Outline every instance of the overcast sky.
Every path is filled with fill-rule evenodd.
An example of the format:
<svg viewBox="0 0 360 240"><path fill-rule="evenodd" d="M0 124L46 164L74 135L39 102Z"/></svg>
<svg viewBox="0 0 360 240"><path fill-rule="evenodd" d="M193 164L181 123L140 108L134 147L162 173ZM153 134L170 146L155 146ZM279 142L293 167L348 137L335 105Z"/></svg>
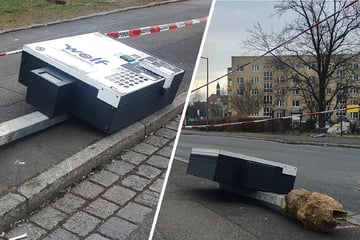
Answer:
<svg viewBox="0 0 360 240"><path fill-rule="evenodd" d="M209 58L209 81L213 80L227 73L227 68L231 66L231 56L238 56L246 54L249 50L245 51L242 41L249 38L248 29L252 29L255 24L259 22L268 34L272 31L280 31L284 23L289 17L282 17L274 16L274 1L268 0L255 0L250 1L246 0L217 0L215 4L204 46L201 56ZM206 83L206 60L201 59L198 66L198 69L194 83L193 89ZM216 83L209 85L209 95L215 93ZM226 88L227 77L224 77L220 82L221 88ZM206 86L201 90L205 97L206 91Z"/></svg>

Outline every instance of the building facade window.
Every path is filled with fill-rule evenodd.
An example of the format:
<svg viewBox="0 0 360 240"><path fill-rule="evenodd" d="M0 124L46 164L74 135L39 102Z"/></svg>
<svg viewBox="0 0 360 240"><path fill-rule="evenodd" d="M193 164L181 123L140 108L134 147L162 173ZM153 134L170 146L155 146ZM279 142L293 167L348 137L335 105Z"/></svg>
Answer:
<svg viewBox="0 0 360 240"><path fill-rule="evenodd" d="M354 87L352 88L350 88L350 94L358 94L359 93L359 89Z"/></svg>
<svg viewBox="0 0 360 240"><path fill-rule="evenodd" d="M252 65L252 72L259 72L260 69L259 65Z"/></svg>
<svg viewBox="0 0 360 240"><path fill-rule="evenodd" d="M244 84L244 78L242 77L238 77L237 79L237 83L240 84Z"/></svg>
<svg viewBox="0 0 360 240"><path fill-rule="evenodd" d="M278 100L277 105L279 107L283 107L284 105L284 101L282 100Z"/></svg>
<svg viewBox="0 0 360 240"><path fill-rule="evenodd" d="M285 89L281 88L279 89L277 89L277 95L280 95L281 96L285 94Z"/></svg>
<svg viewBox="0 0 360 240"><path fill-rule="evenodd" d="M272 68L272 64L264 64L264 69L271 69Z"/></svg>
<svg viewBox="0 0 360 240"><path fill-rule="evenodd" d="M260 82L259 77L252 77L252 84L258 84Z"/></svg>
<svg viewBox="0 0 360 240"><path fill-rule="evenodd" d="M271 116L272 109L270 108L272 107L264 107L264 116Z"/></svg>
<svg viewBox="0 0 360 240"><path fill-rule="evenodd" d="M272 79L272 72L264 72L264 81L271 81Z"/></svg>
<svg viewBox="0 0 360 240"><path fill-rule="evenodd" d="M285 82L285 78L282 76L281 76L277 78L277 82L280 84L284 83Z"/></svg>
<svg viewBox="0 0 360 240"><path fill-rule="evenodd" d="M336 77L338 78L336 79L345 79L346 74L345 70L338 70L337 73Z"/></svg>
<svg viewBox="0 0 360 240"><path fill-rule="evenodd" d="M244 71L244 67L239 65L237 65L237 71L239 72L243 72Z"/></svg>
<svg viewBox="0 0 360 240"><path fill-rule="evenodd" d="M259 95L260 94L260 90L258 89L252 89L251 91L252 95Z"/></svg>
<svg viewBox="0 0 360 240"><path fill-rule="evenodd" d="M237 89L237 95L240 96L244 94L244 90L242 89Z"/></svg>
<svg viewBox="0 0 360 240"><path fill-rule="evenodd" d="M232 80L230 78L228 81L228 87L231 87L232 85Z"/></svg>
<svg viewBox="0 0 360 240"><path fill-rule="evenodd" d="M276 111L276 116L275 114L276 118L280 118L285 117L285 110L283 109Z"/></svg>
<svg viewBox="0 0 360 240"><path fill-rule="evenodd" d="M351 112L350 114L350 118L355 119L359 119L359 112Z"/></svg>
<svg viewBox="0 0 360 240"><path fill-rule="evenodd" d="M347 102L347 98L344 96L340 96L342 95L338 96L337 97L337 104L343 107L344 106L345 106Z"/></svg>
<svg viewBox="0 0 360 240"><path fill-rule="evenodd" d="M358 74L352 74L351 77L351 81L354 82L358 82L359 80Z"/></svg>
<svg viewBox="0 0 360 240"><path fill-rule="evenodd" d="M358 103L358 101L353 99L351 100L349 100L349 104L352 105L357 105Z"/></svg>
<svg viewBox="0 0 360 240"><path fill-rule="evenodd" d="M296 88L293 88L292 91L293 95L299 95L300 93L300 89Z"/></svg>
<svg viewBox="0 0 360 240"><path fill-rule="evenodd" d="M263 89L264 93L272 93L272 84L270 83L265 83L264 86L264 91Z"/></svg>
<svg viewBox="0 0 360 240"><path fill-rule="evenodd" d="M272 96L264 96L264 103L265 105L269 105L272 104Z"/></svg>
<svg viewBox="0 0 360 240"><path fill-rule="evenodd" d="M353 62L352 64L351 62L351 69L354 70L358 69L358 63Z"/></svg>
<svg viewBox="0 0 360 240"><path fill-rule="evenodd" d="M292 106L295 107L300 107L300 101L298 100L293 100L292 102Z"/></svg>

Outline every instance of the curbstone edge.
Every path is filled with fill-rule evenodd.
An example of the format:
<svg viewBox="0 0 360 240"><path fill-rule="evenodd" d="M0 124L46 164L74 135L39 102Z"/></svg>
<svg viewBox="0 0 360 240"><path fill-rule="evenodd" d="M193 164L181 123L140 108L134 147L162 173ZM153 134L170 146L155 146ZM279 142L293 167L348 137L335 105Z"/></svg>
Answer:
<svg viewBox="0 0 360 240"><path fill-rule="evenodd" d="M100 140L54 166L23 184L17 190L19 194L9 193L0 199L0 231L5 231L14 222L26 216L26 214L34 210L46 201L54 196L58 192L64 189L83 176L88 174L91 170L100 164L115 156L125 149L136 144L145 138L146 134L155 131L177 116L182 111L187 93L185 92L175 97L173 103L139 122L134 123L130 126Z"/></svg>

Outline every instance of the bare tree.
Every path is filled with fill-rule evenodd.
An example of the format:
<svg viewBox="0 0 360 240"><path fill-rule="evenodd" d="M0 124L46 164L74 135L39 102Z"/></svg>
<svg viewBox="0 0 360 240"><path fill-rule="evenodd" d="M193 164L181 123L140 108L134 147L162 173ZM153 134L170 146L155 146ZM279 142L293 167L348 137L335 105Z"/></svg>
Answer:
<svg viewBox="0 0 360 240"><path fill-rule="evenodd" d="M258 88L253 88L251 83L250 82L246 82L243 84L241 84L236 95L235 94L231 97L232 105L239 117L245 117L250 115L259 111L259 110L262 105L263 95Z"/></svg>
<svg viewBox="0 0 360 240"><path fill-rule="evenodd" d="M206 94L205 94L200 91L197 91L191 94L191 96L190 101L193 102L206 102Z"/></svg>
<svg viewBox="0 0 360 240"><path fill-rule="evenodd" d="M251 32L252 36L246 43L253 50L267 51L285 42L300 33L305 33L273 52L271 52L272 56L289 68L291 77L295 79L294 83L304 96L309 109L314 108L318 111L324 111L329 109L333 100L346 95L351 89L355 88L359 89L359 83L357 75L352 72L358 66L357 60L359 59L360 39L359 23L360 17L360 7L358 3L352 4L352 1L342 0L343 1L313 0L283 0L275 5L276 14L281 16L285 13L294 13L297 17L293 22L286 25L280 33L265 33L259 23ZM325 124L325 115L321 115L319 126L324 128ZM304 68L311 70L312 74L297 67L300 64ZM332 86L337 86L331 91L327 90ZM290 58L284 56L292 56L293 62L289 60Z"/></svg>

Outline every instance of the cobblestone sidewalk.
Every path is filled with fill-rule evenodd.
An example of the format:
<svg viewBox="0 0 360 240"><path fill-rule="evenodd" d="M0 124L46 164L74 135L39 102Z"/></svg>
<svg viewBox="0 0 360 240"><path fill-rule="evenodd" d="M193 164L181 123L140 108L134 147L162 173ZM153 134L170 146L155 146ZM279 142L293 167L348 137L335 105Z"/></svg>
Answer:
<svg viewBox="0 0 360 240"><path fill-rule="evenodd" d="M107 164L99 167L78 183L61 193L59 197L39 209L20 222L15 224L10 231L5 234L6 239L27 233L28 237L23 239L43 239L68 240L79 239L94 240L117 239L133 239L136 232L142 232L142 237L149 234L150 226L143 227L143 222L147 221L149 225L157 205L173 145L180 119L175 119L137 145L125 152L120 153L115 159L111 159Z"/></svg>

